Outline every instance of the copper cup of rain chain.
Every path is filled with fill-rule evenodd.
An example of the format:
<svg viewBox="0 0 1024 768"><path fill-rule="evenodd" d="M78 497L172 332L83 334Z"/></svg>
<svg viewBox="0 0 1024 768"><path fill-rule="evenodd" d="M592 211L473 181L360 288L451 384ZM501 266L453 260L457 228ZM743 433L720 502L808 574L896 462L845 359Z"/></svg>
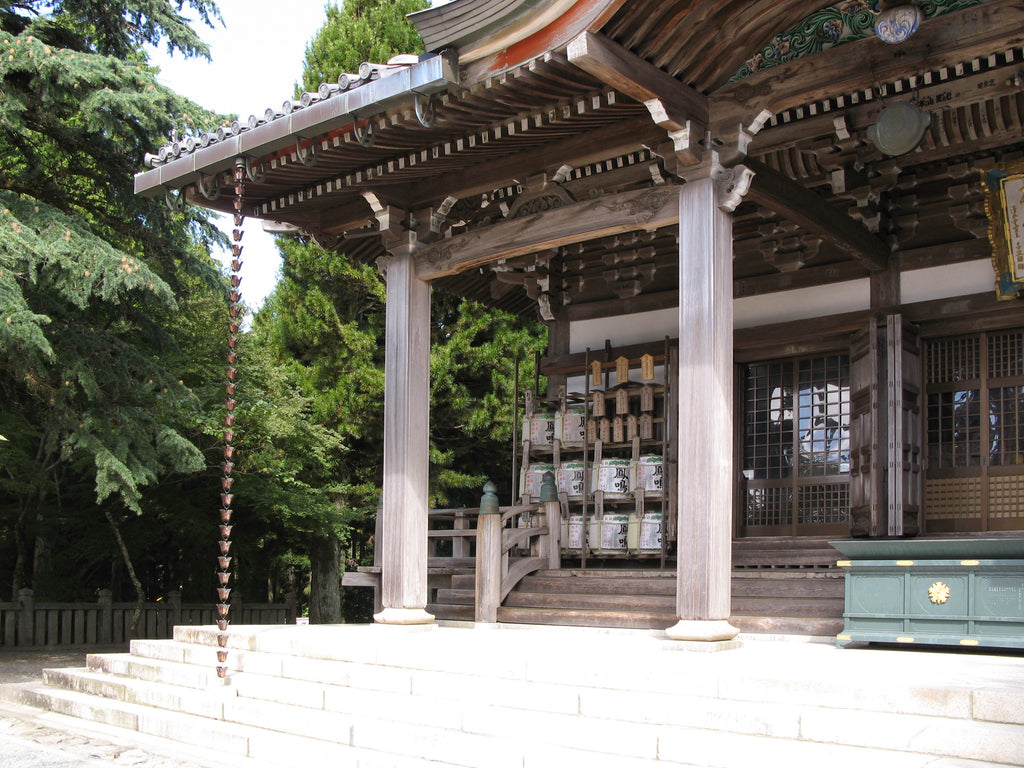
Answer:
<svg viewBox="0 0 1024 768"><path fill-rule="evenodd" d="M231 542L226 540L222 540L218 542L221 554L226 555L229 553Z"/></svg>
<svg viewBox="0 0 1024 768"><path fill-rule="evenodd" d="M217 651L217 661L223 663L227 661L228 651Z"/></svg>
<svg viewBox="0 0 1024 768"><path fill-rule="evenodd" d="M229 635L223 634L218 636L218 646L222 648L227 648L228 636Z"/></svg>
<svg viewBox="0 0 1024 768"><path fill-rule="evenodd" d="M228 445L223 447L223 454L225 459L231 459L234 455L235 447L230 445Z"/></svg>
<svg viewBox="0 0 1024 768"><path fill-rule="evenodd" d="M222 524L219 526L222 537L226 539L230 538L231 534L232 526L227 524Z"/></svg>
<svg viewBox="0 0 1024 768"><path fill-rule="evenodd" d="M221 585L227 585L229 582L231 574L228 572L218 572L218 580Z"/></svg>
<svg viewBox="0 0 1024 768"><path fill-rule="evenodd" d="M218 678L227 678L227 671L226 667L220 666L217 669L217 674Z"/></svg>
<svg viewBox="0 0 1024 768"><path fill-rule="evenodd" d="M225 426L232 427L235 423L235 414L231 413L226 414L224 422Z"/></svg>
<svg viewBox="0 0 1024 768"><path fill-rule="evenodd" d="M219 567L224 570L226 570L230 567L231 557L223 556L219 556L218 561Z"/></svg>
<svg viewBox="0 0 1024 768"><path fill-rule="evenodd" d="M234 365L237 361L237 352L232 349L227 356L227 360L230 365ZM237 346L237 339L235 339L235 343Z"/></svg>
<svg viewBox="0 0 1024 768"><path fill-rule="evenodd" d="M231 275L230 282L233 288L238 288L243 279L239 275Z"/></svg>
<svg viewBox="0 0 1024 768"><path fill-rule="evenodd" d="M245 218L243 214L236 213L234 216L234 226L238 227L242 226Z"/></svg>
<svg viewBox="0 0 1024 768"><path fill-rule="evenodd" d="M229 611L229 605L222 603L216 605L219 616L226 617Z"/></svg>
<svg viewBox="0 0 1024 768"><path fill-rule="evenodd" d="M229 508L220 508L220 515L222 523L227 523L231 521L232 510Z"/></svg>
<svg viewBox="0 0 1024 768"><path fill-rule="evenodd" d="M233 290L229 292L229 297L230 301L235 302L239 302L241 299L241 294L238 290Z"/></svg>
<svg viewBox="0 0 1024 768"><path fill-rule="evenodd" d="M236 351L238 343L238 338L234 335L230 335L228 341L228 346L230 350L229 355L233 354L237 355ZM229 363L231 362L229 359Z"/></svg>
<svg viewBox="0 0 1024 768"><path fill-rule="evenodd" d="M233 411L235 407L236 403L235 398L228 398L225 403L225 408L229 411Z"/></svg>
<svg viewBox="0 0 1024 768"><path fill-rule="evenodd" d="M229 461L222 462L222 469L225 475L230 475L234 468L234 463Z"/></svg>
<svg viewBox="0 0 1024 768"><path fill-rule="evenodd" d="M238 333L240 328L240 322L236 321L230 321L229 324L229 331L232 336Z"/></svg>
<svg viewBox="0 0 1024 768"><path fill-rule="evenodd" d="M227 368L226 373L227 378L233 381L236 379L237 373L236 369L232 365L232 367Z"/></svg>
<svg viewBox="0 0 1024 768"><path fill-rule="evenodd" d="M227 493L221 493L222 506L227 507L231 506L233 498L233 494Z"/></svg>
<svg viewBox="0 0 1024 768"><path fill-rule="evenodd" d="M218 620L217 624L220 631L226 631L228 626L228 621L222 619Z"/></svg>
<svg viewBox="0 0 1024 768"><path fill-rule="evenodd" d="M236 229L232 231L232 236L235 242L240 242L244 234L244 232L240 230Z"/></svg>
<svg viewBox="0 0 1024 768"><path fill-rule="evenodd" d="M221 483L222 481L222 488L224 492L230 492L233 482L233 478L229 477L223 477Z"/></svg>
<svg viewBox="0 0 1024 768"><path fill-rule="evenodd" d="M233 430L225 430L223 437L225 442L229 443L233 442L235 436ZM225 491L231 488L224 488Z"/></svg>
<svg viewBox="0 0 1024 768"><path fill-rule="evenodd" d="M238 317L241 311L240 307L237 305L231 305L229 308L229 315L234 318L234 317Z"/></svg>
<svg viewBox="0 0 1024 768"><path fill-rule="evenodd" d="M230 589L225 587L221 587L217 589L219 599L223 602L226 602L229 598L230 593Z"/></svg>
<svg viewBox="0 0 1024 768"><path fill-rule="evenodd" d="M229 382L225 388L226 394L230 395L232 396L236 394L236 384L233 382Z"/></svg>

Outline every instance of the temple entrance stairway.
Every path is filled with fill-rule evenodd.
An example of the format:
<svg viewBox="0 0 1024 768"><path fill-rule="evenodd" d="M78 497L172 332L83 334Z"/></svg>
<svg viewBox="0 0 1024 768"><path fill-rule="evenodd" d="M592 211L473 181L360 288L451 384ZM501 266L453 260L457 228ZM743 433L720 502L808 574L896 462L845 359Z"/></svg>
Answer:
<svg viewBox="0 0 1024 768"><path fill-rule="evenodd" d="M46 710L47 723L73 735L76 728L104 728L105 738L169 756L192 750L196 766L343 766L403 768L566 768L654 768L756 765L871 765L875 768L978 768L1024 764L1024 659L1015 654L922 653L911 649L838 649L826 643L755 639L713 646L672 641L656 631L498 625L434 625L414 627L376 625L231 627L226 681L216 676L217 627L177 627L173 640L134 641L131 654L90 654L86 668L46 671L44 683L0 686L0 712Z"/></svg>
<svg viewBox="0 0 1024 768"><path fill-rule="evenodd" d="M823 540L782 538L738 540L733 548L732 597L732 624L747 633L834 636L842 627L844 589L843 572L834 566L839 554ZM504 623L652 629L664 629L675 623L676 574L673 562L665 569L637 567L627 561L597 561L597 567L539 571L523 579L498 609L498 621ZM449 587L438 589L428 610L439 619L472 621L475 578L472 573L453 574Z"/></svg>

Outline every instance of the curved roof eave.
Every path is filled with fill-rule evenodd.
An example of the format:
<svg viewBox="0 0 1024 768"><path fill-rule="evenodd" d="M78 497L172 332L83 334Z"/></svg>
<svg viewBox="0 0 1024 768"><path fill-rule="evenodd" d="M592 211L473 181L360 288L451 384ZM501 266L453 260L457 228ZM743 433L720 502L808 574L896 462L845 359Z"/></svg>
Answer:
<svg viewBox="0 0 1024 768"><path fill-rule="evenodd" d="M496 60L479 68L485 73L511 68L567 43L578 34L599 27L624 4L626 0L453 0L449 3L409 15L421 36L428 51L438 51L449 48L457 48L461 66L488 59Z"/></svg>

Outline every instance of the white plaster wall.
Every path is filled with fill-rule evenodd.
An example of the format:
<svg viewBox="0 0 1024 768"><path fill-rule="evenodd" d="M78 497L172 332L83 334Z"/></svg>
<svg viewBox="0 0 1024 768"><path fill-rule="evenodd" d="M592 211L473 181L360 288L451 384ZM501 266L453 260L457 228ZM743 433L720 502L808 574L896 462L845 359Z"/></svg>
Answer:
<svg viewBox="0 0 1024 768"><path fill-rule="evenodd" d="M984 259L962 263L907 272L901 275L901 295L903 303L910 303L968 295L979 293L994 292L995 276L991 260Z"/></svg>
<svg viewBox="0 0 1024 768"><path fill-rule="evenodd" d="M867 278L858 280L832 284L824 286L792 290L736 299L734 303L734 328L747 328L776 323L827 316L866 309L870 308L870 284Z"/></svg>
<svg viewBox="0 0 1024 768"><path fill-rule="evenodd" d="M570 353L583 352L587 349L603 351L605 339L609 339L616 346L624 346L663 339L666 335L672 338L678 337L678 308L674 308L622 316L573 322L570 327Z"/></svg>

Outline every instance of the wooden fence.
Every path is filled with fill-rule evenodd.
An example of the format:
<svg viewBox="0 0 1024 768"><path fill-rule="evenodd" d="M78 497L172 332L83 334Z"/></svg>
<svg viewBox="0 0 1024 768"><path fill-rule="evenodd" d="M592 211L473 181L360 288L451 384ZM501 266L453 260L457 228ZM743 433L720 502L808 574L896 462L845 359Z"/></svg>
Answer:
<svg viewBox="0 0 1024 768"><path fill-rule="evenodd" d="M99 590L97 603L36 603L31 589L22 589L17 603L0 603L0 648L76 645L113 645L127 643L132 618L137 605L133 602L113 602L110 590ZM148 639L171 638L174 625L215 625L218 619L213 601L208 604L182 604L180 592L172 592L164 599L144 604L138 627L138 637ZM294 624L297 615L295 596L289 596L283 604L247 604L237 597L232 597L230 618L233 624Z"/></svg>

